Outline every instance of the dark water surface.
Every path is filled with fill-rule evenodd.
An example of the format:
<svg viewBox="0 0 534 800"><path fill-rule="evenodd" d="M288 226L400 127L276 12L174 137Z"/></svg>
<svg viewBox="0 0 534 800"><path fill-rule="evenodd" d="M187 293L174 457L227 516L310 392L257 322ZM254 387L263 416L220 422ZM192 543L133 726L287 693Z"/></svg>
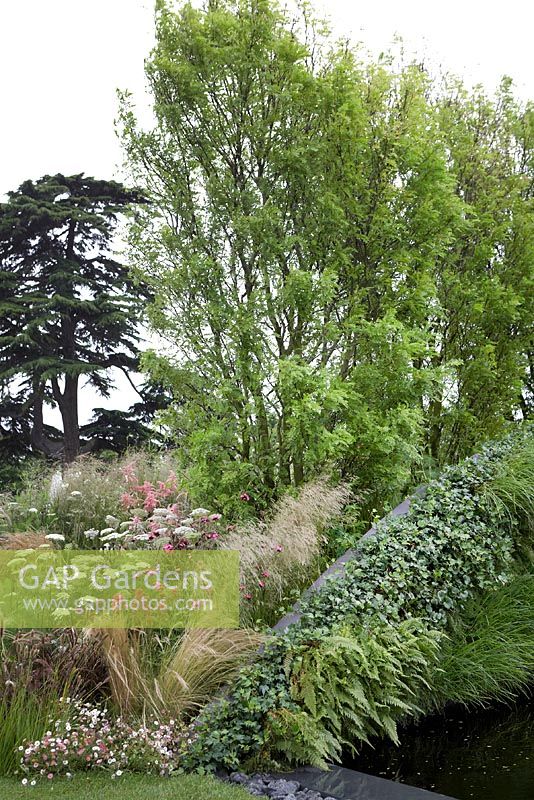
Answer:
<svg viewBox="0 0 534 800"><path fill-rule="evenodd" d="M384 742L377 743L374 750L367 746L357 757L345 760L344 767L448 795L459 800L534 800L534 701L529 700L516 707L501 707L489 711L454 709L441 716L428 718L416 726L405 729L401 734L400 747Z"/></svg>

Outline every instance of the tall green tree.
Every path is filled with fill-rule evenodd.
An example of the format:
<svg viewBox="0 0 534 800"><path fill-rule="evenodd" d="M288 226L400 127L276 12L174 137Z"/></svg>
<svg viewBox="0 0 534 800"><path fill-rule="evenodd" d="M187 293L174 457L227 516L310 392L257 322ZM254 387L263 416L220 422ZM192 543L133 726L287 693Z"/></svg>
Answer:
<svg viewBox="0 0 534 800"><path fill-rule="evenodd" d="M323 58L319 29L303 16L300 32L273 3L260 2L219 2L199 11L187 4L176 14L161 4L157 16L157 45L147 68L158 124L151 132L139 131L126 97L123 108L124 138L136 182L147 188L152 202L131 235L140 273L158 295L151 312L154 325L172 344L170 359L153 356L145 362L158 379L172 385L176 403L166 418L176 431L193 481L208 495L251 490L257 496L303 480L328 465L355 478L359 488L382 494L386 485L400 486L406 479L422 438L423 409L419 399L433 379L425 359L428 332L413 324L414 315L424 319L429 265L445 246L455 201L442 160L438 161L431 120L424 103L425 78L416 68L397 79L382 65L368 72L344 49Z"/></svg>
<svg viewBox="0 0 534 800"><path fill-rule="evenodd" d="M435 266L437 316L432 321L437 336L435 364L456 363L452 381L445 382L431 405L429 414L430 446L433 456L442 461L455 460L468 453L483 439L497 434L505 421L531 414L534 385L534 105L522 106L514 97L510 79L503 80L495 97L491 99L480 86L470 93L458 80L447 79L437 103L440 133L447 149L448 167L455 184L455 191L462 203L463 220L446 254Z"/></svg>
<svg viewBox="0 0 534 800"><path fill-rule="evenodd" d="M151 131L139 129L130 97L122 97L123 139L134 179L152 199L131 231L132 252L139 273L156 294L150 313L154 327L167 339L166 355L150 353L144 362L155 378L172 388L175 402L164 417L175 432L192 481L204 495L233 496L240 487L261 496L302 481L325 468L351 480L372 505L381 503L402 487L428 447L436 457L459 453L443 445L454 414L467 405L478 426L466 440L466 448L482 437L490 419L498 426L505 416L496 401L488 414L464 381L472 353L443 347L454 313L466 314L463 325L477 328L471 342L482 364L488 336L481 319L473 321L473 303L458 304L450 292L463 243L471 243L474 228L454 143L458 130L447 114L447 99L419 65L397 66L389 59L364 64L347 45L332 45L324 29L310 18L307 6L296 16L265 0L219 0L198 8L183 2L177 10L161 1L156 8L156 46L146 66L157 124ZM524 376L525 325L516 349L513 391L508 392L507 416L520 404L519 386ZM524 275L529 267L528 248L521 246L516 268ZM531 218L516 199L526 239ZM487 226L476 229L483 248L488 244ZM495 326L502 345L510 328ZM468 147L458 143L462 159L469 163ZM521 111L517 108L511 126L521 126ZM517 292L522 305L527 287L522 283ZM470 146L482 147L476 135ZM512 169L524 175L520 162Z"/></svg>
<svg viewBox="0 0 534 800"><path fill-rule="evenodd" d="M104 396L108 396L112 383L110 369L115 366L127 374L138 365L137 340L143 290L132 281L126 267L113 256L113 238L120 215L124 215L132 204L141 202L140 194L112 181L97 180L80 174L67 177L59 174L23 183L17 191L9 193L7 202L0 204L0 377L4 396L9 396L9 417L30 420L32 448L50 455L62 455L67 462L73 460L80 452L80 429L78 417L78 398L81 378L87 380ZM63 423L63 437L59 440L48 437L43 418L43 407L46 402L58 407Z"/></svg>

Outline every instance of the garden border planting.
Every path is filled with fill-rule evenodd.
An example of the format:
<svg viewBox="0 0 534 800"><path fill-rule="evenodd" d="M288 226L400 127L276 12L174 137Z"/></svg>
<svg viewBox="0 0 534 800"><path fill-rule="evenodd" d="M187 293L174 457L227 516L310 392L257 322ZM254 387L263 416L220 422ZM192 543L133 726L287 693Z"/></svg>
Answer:
<svg viewBox="0 0 534 800"><path fill-rule="evenodd" d="M423 498L417 495L372 529L358 548L358 560L346 555L288 617L256 662L242 670L227 699L201 713L195 724L195 740L185 760L189 768L203 769L253 767L270 759L321 766L340 757L341 748L384 733L397 741L397 722L403 717L422 713L416 702L437 666L439 647L449 616L477 593L507 582L512 576L521 534L519 523L503 501L499 506L487 491L517 451L528 446L532 430L527 426L500 442L486 446L478 457L445 469L440 477L429 484Z"/></svg>

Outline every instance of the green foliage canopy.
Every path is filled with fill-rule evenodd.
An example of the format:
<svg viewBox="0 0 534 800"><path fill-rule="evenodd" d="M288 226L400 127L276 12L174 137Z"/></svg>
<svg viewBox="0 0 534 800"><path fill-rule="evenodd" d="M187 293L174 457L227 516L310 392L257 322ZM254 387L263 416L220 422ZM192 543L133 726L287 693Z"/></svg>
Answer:
<svg viewBox="0 0 534 800"><path fill-rule="evenodd" d="M222 0L199 9L186 2L177 10L160 1L156 16L156 45L146 66L157 125L148 131L139 128L130 96L123 95L121 120L124 144L133 177L152 199L131 231L132 251L139 272L157 294L151 310L152 324L167 341L166 352L148 356L144 364L158 380L172 388L175 403L165 418L180 441L192 484L205 497L231 498L246 488L258 502L280 487L299 483L326 467L353 479L371 506L399 491L426 448L441 461L459 457L529 404L529 287L532 277L532 109L518 106L506 81L494 101L449 80L440 88L418 64L397 66L388 58L366 64L346 45L333 45L306 8L295 18L268 0Z"/></svg>

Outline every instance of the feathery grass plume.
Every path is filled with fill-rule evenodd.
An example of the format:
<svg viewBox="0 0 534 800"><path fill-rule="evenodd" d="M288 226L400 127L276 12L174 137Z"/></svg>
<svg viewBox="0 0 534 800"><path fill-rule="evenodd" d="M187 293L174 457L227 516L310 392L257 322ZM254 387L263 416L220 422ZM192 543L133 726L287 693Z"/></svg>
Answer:
<svg viewBox="0 0 534 800"><path fill-rule="evenodd" d="M317 566L321 548L321 533L341 512L350 497L350 492L346 486L329 487L327 480L323 478L303 486L297 497L286 494L279 503L270 519L266 522L254 521L240 526L221 541L221 548L240 551L241 582L253 601L256 596L260 596L263 604L270 598L272 603L283 599L284 589L290 584L296 586L313 578L313 569Z"/></svg>
<svg viewBox="0 0 534 800"><path fill-rule="evenodd" d="M200 629L188 629L183 635L175 647L166 654L157 681L157 695L162 700L164 708L172 708L176 716L189 715L206 705L214 696L220 688L230 683L237 673L238 669L257 651L265 637L249 630Z"/></svg>
<svg viewBox="0 0 534 800"><path fill-rule="evenodd" d="M113 703L122 715L127 715L142 708L144 700L150 693L147 680L144 673L142 659L142 650L140 645L141 635L140 631L130 631L126 629L100 629L91 631L96 639L100 642L109 678L109 687Z"/></svg>
<svg viewBox="0 0 534 800"><path fill-rule="evenodd" d="M149 643L142 632L111 629L95 632L101 641L106 660L112 699L121 714L146 713L178 719L188 717L210 701L220 689L231 681L239 669L259 647L264 638L258 634L248 630L192 629L186 630L178 637L168 637L164 640L156 639L160 651L155 657L149 652L156 640L153 636Z"/></svg>
<svg viewBox="0 0 534 800"><path fill-rule="evenodd" d="M39 694L47 684L55 686L56 693L59 697L64 693L65 687L69 687L70 694L87 700L100 694L107 681L105 666L99 645L83 630L68 628L48 631L38 630L3 631L0 640L0 690L9 685L25 685L31 693Z"/></svg>
<svg viewBox="0 0 534 800"><path fill-rule="evenodd" d="M507 585L485 593L471 601L464 610L452 618L447 638L443 641L437 670L431 681L431 690L424 704L435 710L443 707L446 702L486 705L495 701L510 701L530 688L534 681L534 574L526 574L516 578Z"/></svg>

